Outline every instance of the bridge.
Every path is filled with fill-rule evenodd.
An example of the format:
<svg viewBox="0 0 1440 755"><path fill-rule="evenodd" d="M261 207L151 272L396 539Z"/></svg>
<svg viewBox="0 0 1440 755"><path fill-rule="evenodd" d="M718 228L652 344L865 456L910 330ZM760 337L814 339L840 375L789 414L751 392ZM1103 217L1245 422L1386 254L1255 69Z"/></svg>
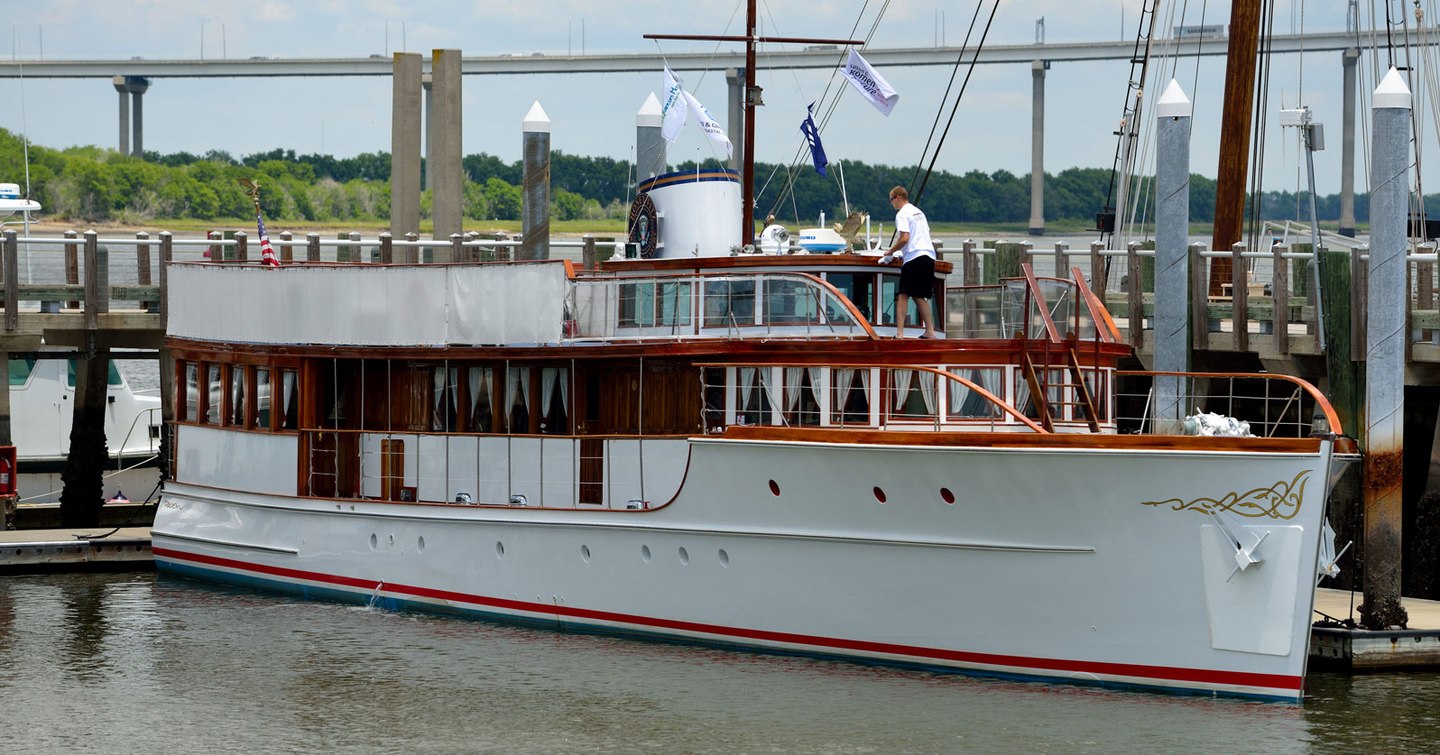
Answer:
<svg viewBox="0 0 1440 755"><path fill-rule="evenodd" d="M391 76L391 56L375 55L357 58L270 58L230 59L16 60L0 61L0 78L110 78L118 76L147 78ZM564 55L538 53L461 57L461 73L467 75L545 74L656 72L667 62L673 70L709 70L744 67L744 50L724 50L717 52L685 52ZM1132 59L1137 54L1134 41L989 45L978 52L978 64L1030 63L1034 61L1073 62ZM902 67L954 65L959 59L968 62L976 51L961 47L864 49L865 58L874 65ZM1365 46L1366 41L1353 31L1272 36L1268 48L1275 54L1334 51ZM810 69L836 67L845 51L824 45L795 50L765 50L758 58L761 69ZM1154 54L1189 56L1215 56L1227 53L1228 37L1204 36L1196 38L1169 38L1155 41Z"/></svg>

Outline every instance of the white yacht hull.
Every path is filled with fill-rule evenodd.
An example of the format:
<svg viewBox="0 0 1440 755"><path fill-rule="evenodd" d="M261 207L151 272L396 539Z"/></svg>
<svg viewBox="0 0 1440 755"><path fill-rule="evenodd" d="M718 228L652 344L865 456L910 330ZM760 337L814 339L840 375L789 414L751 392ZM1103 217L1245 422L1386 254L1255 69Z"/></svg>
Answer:
<svg viewBox="0 0 1440 755"><path fill-rule="evenodd" d="M1301 699L1331 444L1322 440L1316 453L1137 450L1079 444L1061 449L870 445L695 438L680 492L669 503L650 510L555 509L300 498L168 482L153 530L155 561L163 571L328 598L540 624L563 629L637 635L985 674L1285 700Z"/></svg>

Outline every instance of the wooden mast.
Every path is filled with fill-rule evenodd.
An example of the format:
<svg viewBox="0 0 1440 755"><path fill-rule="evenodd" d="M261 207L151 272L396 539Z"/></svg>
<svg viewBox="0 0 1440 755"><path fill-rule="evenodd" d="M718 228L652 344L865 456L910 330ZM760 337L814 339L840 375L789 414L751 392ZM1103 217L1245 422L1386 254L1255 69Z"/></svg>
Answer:
<svg viewBox="0 0 1440 755"><path fill-rule="evenodd" d="M1250 145L1260 22L1260 0L1233 0L1230 20L1220 147L1216 184L1215 214L1211 249L1215 251L1229 251L1233 244L1241 240L1244 214L1245 191ZM1230 257L1212 258L1209 285L1209 295L1220 295L1221 284L1233 280Z"/></svg>
<svg viewBox="0 0 1440 755"><path fill-rule="evenodd" d="M741 245L752 243L755 235L753 219L754 203L754 122L755 108L763 103L761 96L762 89L755 84L756 43L787 43L853 45L863 45L864 41L781 37L760 37L756 35L756 0L747 0L746 30L744 36L710 35L677 35L645 34L642 38L660 40L742 41L746 44L745 89L742 96L744 123L742 149L742 186Z"/></svg>

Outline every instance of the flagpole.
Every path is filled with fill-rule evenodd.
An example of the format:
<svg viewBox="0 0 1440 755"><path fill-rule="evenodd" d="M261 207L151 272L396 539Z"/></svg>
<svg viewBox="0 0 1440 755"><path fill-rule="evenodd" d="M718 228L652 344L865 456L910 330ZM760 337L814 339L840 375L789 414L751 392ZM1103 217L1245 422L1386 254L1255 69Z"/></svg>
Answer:
<svg viewBox="0 0 1440 755"><path fill-rule="evenodd" d="M756 35L756 0L747 0L746 32L743 37L719 35L675 35L645 34L642 38L659 40L663 39L709 41L742 41L746 44L745 90L742 96L744 122L742 165L742 181L741 246L752 243L755 235L753 225L754 195L754 135L755 107L763 103L755 80L756 57L755 44L763 42L783 42L812 44L863 45L863 40L816 39L781 37L761 37Z"/></svg>

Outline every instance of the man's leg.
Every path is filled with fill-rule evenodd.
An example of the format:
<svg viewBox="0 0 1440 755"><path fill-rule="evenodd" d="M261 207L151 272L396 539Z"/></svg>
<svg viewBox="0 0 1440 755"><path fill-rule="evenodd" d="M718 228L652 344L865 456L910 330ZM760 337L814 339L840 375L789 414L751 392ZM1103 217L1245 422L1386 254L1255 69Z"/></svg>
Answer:
<svg viewBox="0 0 1440 755"><path fill-rule="evenodd" d="M896 314L897 326L896 337L899 338L903 337L905 322L908 312L909 296L903 293L898 293Z"/></svg>
<svg viewBox="0 0 1440 755"><path fill-rule="evenodd" d="M928 298L917 298L916 302L922 324L925 329L924 337L931 338L935 337L936 331L932 318L932 309Z"/></svg>

